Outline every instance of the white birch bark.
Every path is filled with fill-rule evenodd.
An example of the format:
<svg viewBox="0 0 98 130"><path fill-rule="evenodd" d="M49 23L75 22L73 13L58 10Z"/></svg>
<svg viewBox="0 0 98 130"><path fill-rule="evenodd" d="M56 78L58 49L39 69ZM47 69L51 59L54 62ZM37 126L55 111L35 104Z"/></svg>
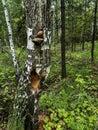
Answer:
<svg viewBox="0 0 98 130"><path fill-rule="evenodd" d="M27 29L27 48L28 52L27 59L25 64L27 69L26 68L28 75L26 77L29 75L33 67L36 68L36 71L39 76L41 71L45 71L46 72L45 79L47 78L50 71L50 52L51 34L46 22L47 20L47 13L49 12L45 12L46 10L46 0L34 0L30 1L26 0L25 3L26 10L27 12L26 19L27 25L26 23ZM33 109L33 118L34 122L32 123L35 123L36 118L38 110L38 103L39 99L38 98L39 92L40 92L44 89L42 88L44 81L39 82L41 83L37 91L36 90L32 88L31 91L31 93L33 97L34 102L32 101L30 102L33 102L33 106L31 105ZM43 31L43 41L39 49L36 47L36 43L33 42L32 39L33 38L35 37L40 29L44 30ZM36 14L35 12L36 9Z"/></svg>
<svg viewBox="0 0 98 130"><path fill-rule="evenodd" d="M9 17L7 7L6 9L6 4L5 0L2 0L3 8L4 6L4 11L6 22L8 29L9 36L9 40L11 51L12 56L15 69L16 73L16 75L19 75L19 71L18 64L16 58L15 51L14 50L14 46L12 34L12 30Z"/></svg>
<svg viewBox="0 0 98 130"><path fill-rule="evenodd" d="M40 95L40 93L43 89L44 80L41 81L41 71L45 70L46 73L45 78L46 79L49 73L50 69L50 49L51 37L50 39L51 34L48 27L47 26L45 21L47 21L46 18L46 0L25 0L24 4L25 2L26 14L27 12L26 16L27 38L27 59L25 63L25 67L23 72L20 78L19 83L19 89L17 90L17 94L15 98L16 99L14 107L14 109L16 113L17 114L11 118L11 128L10 126L8 130L13 130L13 121L15 121L15 117L16 115L16 119L16 120L25 116L25 130L37 130L38 121L37 117L38 113L38 103ZM32 86L31 73L34 68L35 68L36 73L40 76L40 83L38 87L37 92ZM43 42L40 43L40 45L36 45L36 44L33 40L34 36L35 38L36 36L40 30L41 28L43 32L43 34L42 39L43 37ZM22 129L18 127L18 122L16 125L16 128L18 129ZM24 113L26 110L29 113ZM23 113L25 114L23 115L20 114ZM18 114L18 118L17 117ZM28 128L29 127L31 128Z"/></svg>

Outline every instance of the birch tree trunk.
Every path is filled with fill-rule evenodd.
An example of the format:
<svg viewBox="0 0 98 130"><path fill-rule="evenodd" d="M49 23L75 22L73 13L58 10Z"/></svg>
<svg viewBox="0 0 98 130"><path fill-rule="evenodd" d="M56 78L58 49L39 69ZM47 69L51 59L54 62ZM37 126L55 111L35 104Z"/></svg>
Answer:
<svg viewBox="0 0 98 130"><path fill-rule="evenodd" d="M13 113L9 119L8 128L8 130L38 130L38 121L39 123L38 116L38 102L40 95L40 94L44 87L44 82L48 75L50 70L50 44L51 40L50 35L50 22L49 18L50 14L50 2L45 0L26 0L24 1L26 12L26 16L27 36L27 59L25 63L25 67L23 72L20 78L19 83L15 97L15 102L13 108Z"/></svg>
<svg viewBox="0 0 98 130"><path fill-rule="evenodd" d="M2 0L2 3L4 8L4 12L6 20L6 22L8 29L9 36L9 40L11 51L13 61L15 70L17 77L19 75L19 71L18 64L17 62L15 53L14 48L13 38L12 34L12 30L10 21L7 8L6 9L6 5L5 0Z"/></svg>

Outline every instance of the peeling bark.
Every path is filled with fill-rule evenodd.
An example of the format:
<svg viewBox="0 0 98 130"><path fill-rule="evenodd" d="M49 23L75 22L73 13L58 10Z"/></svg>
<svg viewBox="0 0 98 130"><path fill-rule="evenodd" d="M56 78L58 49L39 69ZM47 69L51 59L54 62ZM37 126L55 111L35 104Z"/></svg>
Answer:
<svg viewBox="0 0 98 130"><path fill-rule="evenodd" d="M31 1L33 2L29 1L25 1L27 15L27 21L26 19L27 24L27 28L31 28L29 29L32 30L32 34L28 36L28 46L32 46L33 43L33 46L31 50L31 47L28 47L28 51L29 55L31 58L30 63L32 63L31 72L32 73L31 78L31 84L32 88L31 89L32 95L34 98L34 102L33 107L32 105L34 112L33 110L33 115L34 125L35 123L37 124L35 127L33 124L34 128L32 129L37 129L38 121L36 118L37 118L38 114L38 101L40 96L39 93L40 92L42 88L41 86L43 83L42 79L42 74L44 71L46 72L44 76L44 81L47 76L48 76L50 69L49 70L50 62L50 50L49 52L50 46L50 32L48 28L49 23L46 23L47 19L45 12L46 12L46 1L42 0L44 1L36 0ZM30 119L29 119L26 124L26 127L30 120ZM27 126L26 129L28 129ZM35 67L35 72L34 70ZM33 69L33 74L32 72ZM36 4L33 4L34 3Z"/></svg>
<svg viewBox="0 0 98 130"><path fill-rule="evenodd" d="M25 63L25 67L23 72L20 78L19 83L18 89L16 95L16 99L14 107L15 114L15 117L14 116L13 117L10 122L13 120L15 121L15 118L18 118L18 123L15 124L16 127L16 129L14 127L14 130L20 129L22 128L20 126L24 126L23 130L37 130L38 128L38 103L40 96L42 89L43 91L43 86L44 82L48 75L50 71L50 46L51 40L50 35L51 35L49 27L49 22L47 25L47 20L46 16L45 12L47 12L47 1L45 0L25 0L26 17L27 35L27 59ZM11 124L8 130L13 130L13 124ZM21 125L19 125L19 119L24 121L23 122ZM49 16L49 15L47 16L48 18ZM19 126L16 126L18 124ZM25 120L24 118L25 116Z"/></svg>

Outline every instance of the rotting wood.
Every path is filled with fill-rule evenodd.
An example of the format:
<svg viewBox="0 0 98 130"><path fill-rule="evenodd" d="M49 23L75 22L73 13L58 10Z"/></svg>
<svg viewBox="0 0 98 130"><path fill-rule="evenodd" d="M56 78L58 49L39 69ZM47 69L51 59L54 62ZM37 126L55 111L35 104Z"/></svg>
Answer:
<svg viewBox="0 0 98 130"><path fill-rule="evenodd" d="M32 94L34 92L38 92L39 87L40 83L40 77L37 73L35 67L31 72L30 76L31 80L31 88Z"/></svg>

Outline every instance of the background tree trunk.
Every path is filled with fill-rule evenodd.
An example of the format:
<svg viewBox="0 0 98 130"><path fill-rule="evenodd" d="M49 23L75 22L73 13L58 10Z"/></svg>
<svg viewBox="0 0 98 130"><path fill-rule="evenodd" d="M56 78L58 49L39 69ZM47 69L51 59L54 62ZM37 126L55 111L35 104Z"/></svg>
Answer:
<svg viewBox="0 0 98 130"><path fill-rule="evenodd" d="M56 0L55 2L56 6L55 4L56 8L55 6L55 36L56 34L55 39L56 37L55 42L57 45L59 42L59 21L58 17L59 13L58 10L59 10L58 6L59 2Z"/></svg>
<svg viewBox="0 0 98 130"><path fill-rule="evenodd" d="M96 0L95 3L94 15L93 26L92 33L92 37L91 44L92 42L91 55L91 60L93 63L94 59L94 45L95 39L96 27L96 18L97 8L98 0Z"/></svg>
<svg viewBox="0 0 98 130"><path fill-rule="evenodd" d="M9 40L11 51L13 61L15 70L17 76L19 76L19 69L17 61L16 56L14 49L14 44L13 40L12 31L11 25L8 13L6 6L5 0L2 0L3 8L4 6L4 11L6 22L8 29L9 36Z"/></svg>
<svg viewBox="0 0 98 130"><path fill-rule="evenodd" d="M87 22L86 24L87 21L86 18L87 20L86 11L87 6L86 8L87 4L87 1L86 0L82 1L84 2L84 24L83 28L82 41L82 51L84 51L85 47L86 34L86 26Z"/></svg>
<svg viewBox="0 0 98 130"><path fill-rule="evenodd" d="M65 44L66 46L65 41L65 4L64 0L61 0L61 56L62 60L61 58L62 62L61 65L62 63L62 78L65 78L66 76L66 69L65 56Z"/></svg>

